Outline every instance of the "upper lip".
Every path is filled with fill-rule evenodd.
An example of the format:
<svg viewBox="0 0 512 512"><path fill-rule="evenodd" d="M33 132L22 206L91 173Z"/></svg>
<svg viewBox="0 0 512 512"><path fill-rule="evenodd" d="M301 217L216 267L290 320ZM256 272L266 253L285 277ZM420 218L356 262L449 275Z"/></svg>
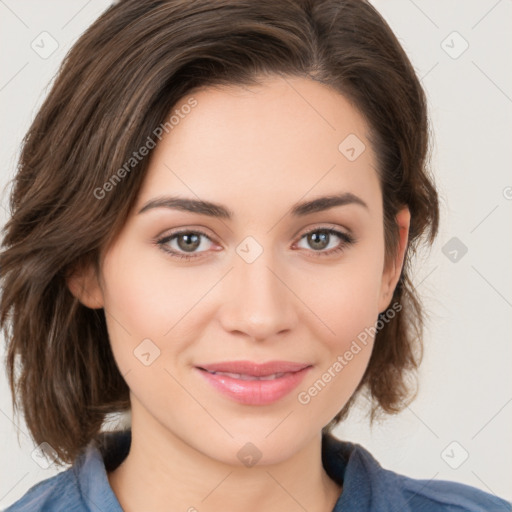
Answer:
<svg viewBox="0 0 512 512"><path fill-rule="evenodd" d="M197 368L203 369L212 372L223 372L247 375L258 377L271 375L277 373L286 373L299 371L312 365L305 363L301 363L286 361L271 361L264 363L259 363L248 361L226 361L217 363L197 365Z"/></svg>

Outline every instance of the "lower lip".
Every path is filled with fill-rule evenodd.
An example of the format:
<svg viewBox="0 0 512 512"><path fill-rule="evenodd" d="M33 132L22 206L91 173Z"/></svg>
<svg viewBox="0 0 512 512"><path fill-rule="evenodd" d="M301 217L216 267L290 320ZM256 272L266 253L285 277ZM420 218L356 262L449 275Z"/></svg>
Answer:
<svg viewBox="0 0 512 512"><path fill-rule="evenodd" d="M265 405L273 403L279 400L288 394L299 385L311 367L311 365L299 371L291 373L287 373L279 378L268 380L245 380L237 379L224 375L212 374L204 370L196 368L211 385L223 394L240 403L250 405Z"/></svg>

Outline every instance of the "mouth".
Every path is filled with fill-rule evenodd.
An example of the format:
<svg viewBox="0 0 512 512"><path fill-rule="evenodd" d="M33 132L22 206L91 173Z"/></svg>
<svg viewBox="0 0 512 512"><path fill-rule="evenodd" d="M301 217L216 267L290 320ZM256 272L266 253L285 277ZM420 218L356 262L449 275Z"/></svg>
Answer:
<svg viewBox="0 0 512 512"><path fill-rule="evenodd" d="M195 367L213 388L229 398L239 403L249 405L266 405L278 401L290 393L303 379L306 373L311 369L313 365L286 361L274 361L262 364L246 361L233 361L204 365L200 365Z"/></svg>
<svg viewBox="0 0 512 512"><path fill-rule="evenodd" d="M244 380L275 380L276 378L280 378L291 372L281 372L263 376L257 376L239 373L219 372L204 370L213 375L223 375L229 377L233 379Z"/></svg>
<svg viewBox="0 0 512 512"><path fill-rule="evenodd" d="M264 363L258 363L251 361L227 361L215 363L198 365L197 367L211 373L222 374L220 373L256 377L262 377L297 372L311 365L308 363L303 363L279 360L277 361L271 361Z"/></svg>

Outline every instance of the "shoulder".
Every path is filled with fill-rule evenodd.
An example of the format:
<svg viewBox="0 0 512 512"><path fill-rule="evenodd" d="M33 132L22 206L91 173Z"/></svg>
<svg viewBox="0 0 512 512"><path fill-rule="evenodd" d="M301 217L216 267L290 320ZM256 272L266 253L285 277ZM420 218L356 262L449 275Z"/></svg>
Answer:
<svg viewBox="0 0 512 512"><path fill-rule="evenodd" d="M4 510L4 512L39 512L51 510L53 512L86 512L87 509L83 506L73 467L59 473L32 486L21 498Z"/></svg>
<svg viewBox="0 0 512 512"><path fill-rule="evenodd" d="M512 512L512 503L474 487L453 481L430 479L415 479L383 468L368 450L356 443L342 441L331 435L326 435L323 444L323 461L326 471L333 479L343 483L343 490L333 512L352 511L384 512L400 510L400 512Z"/></svg>
<svg viewBox="0 0 512 512"><path fill-rule="evenodd" d="M409 505L410 509L416 511L483 512L512 512L512 503L472 486L452 481L439 480L414 479L401 475L395 475L396 484L401 490L402 495Z"/></svg>
<svg viewBox="0 0 512 512"><path fill-rule="evenodd" d="M365 460L365 464L375 480L381 483L376 486L382 489L386 488L390 496L395 496L395 502L401 502L401 510L420 512L512 512L512 503L472 486L453 481L430 479L415 479L383 468L366 449L356 444L359 455Z"/></svg>
<svg viewBox="0 0 512 512"><path fill-rule="evenodd" d="M90 512L89 504L94 510L99 509L103 512L122 512L122 508L109 484L107 471L119 464L128 453L131 440L131 431L118 431L114 432L103 432L97 438L90 442L76 459L74 464L69 468L53 476L34 485L17 501L1 512Z"/></svg>

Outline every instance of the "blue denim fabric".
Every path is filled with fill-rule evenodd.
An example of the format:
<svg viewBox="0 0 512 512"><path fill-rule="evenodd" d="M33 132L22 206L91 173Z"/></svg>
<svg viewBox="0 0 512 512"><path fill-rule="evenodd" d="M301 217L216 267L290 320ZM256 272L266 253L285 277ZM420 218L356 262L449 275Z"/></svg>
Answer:
<svg viewBox="0 0 512 512"><path fill-rule="evenodd" d="M343 484L343 491L332 512L512 512L512 504L493 495L467 485L448 481L413 479L382 468L370 453L359 444L341 441L330 434L323 434L322 461L325 469L331 478ZM103 446L91 443L70 468L33 486L17 501L3 512L124 512L107 480L107 472L116 467L128 455L131 439L131 430L102 434Z"/></svg>

